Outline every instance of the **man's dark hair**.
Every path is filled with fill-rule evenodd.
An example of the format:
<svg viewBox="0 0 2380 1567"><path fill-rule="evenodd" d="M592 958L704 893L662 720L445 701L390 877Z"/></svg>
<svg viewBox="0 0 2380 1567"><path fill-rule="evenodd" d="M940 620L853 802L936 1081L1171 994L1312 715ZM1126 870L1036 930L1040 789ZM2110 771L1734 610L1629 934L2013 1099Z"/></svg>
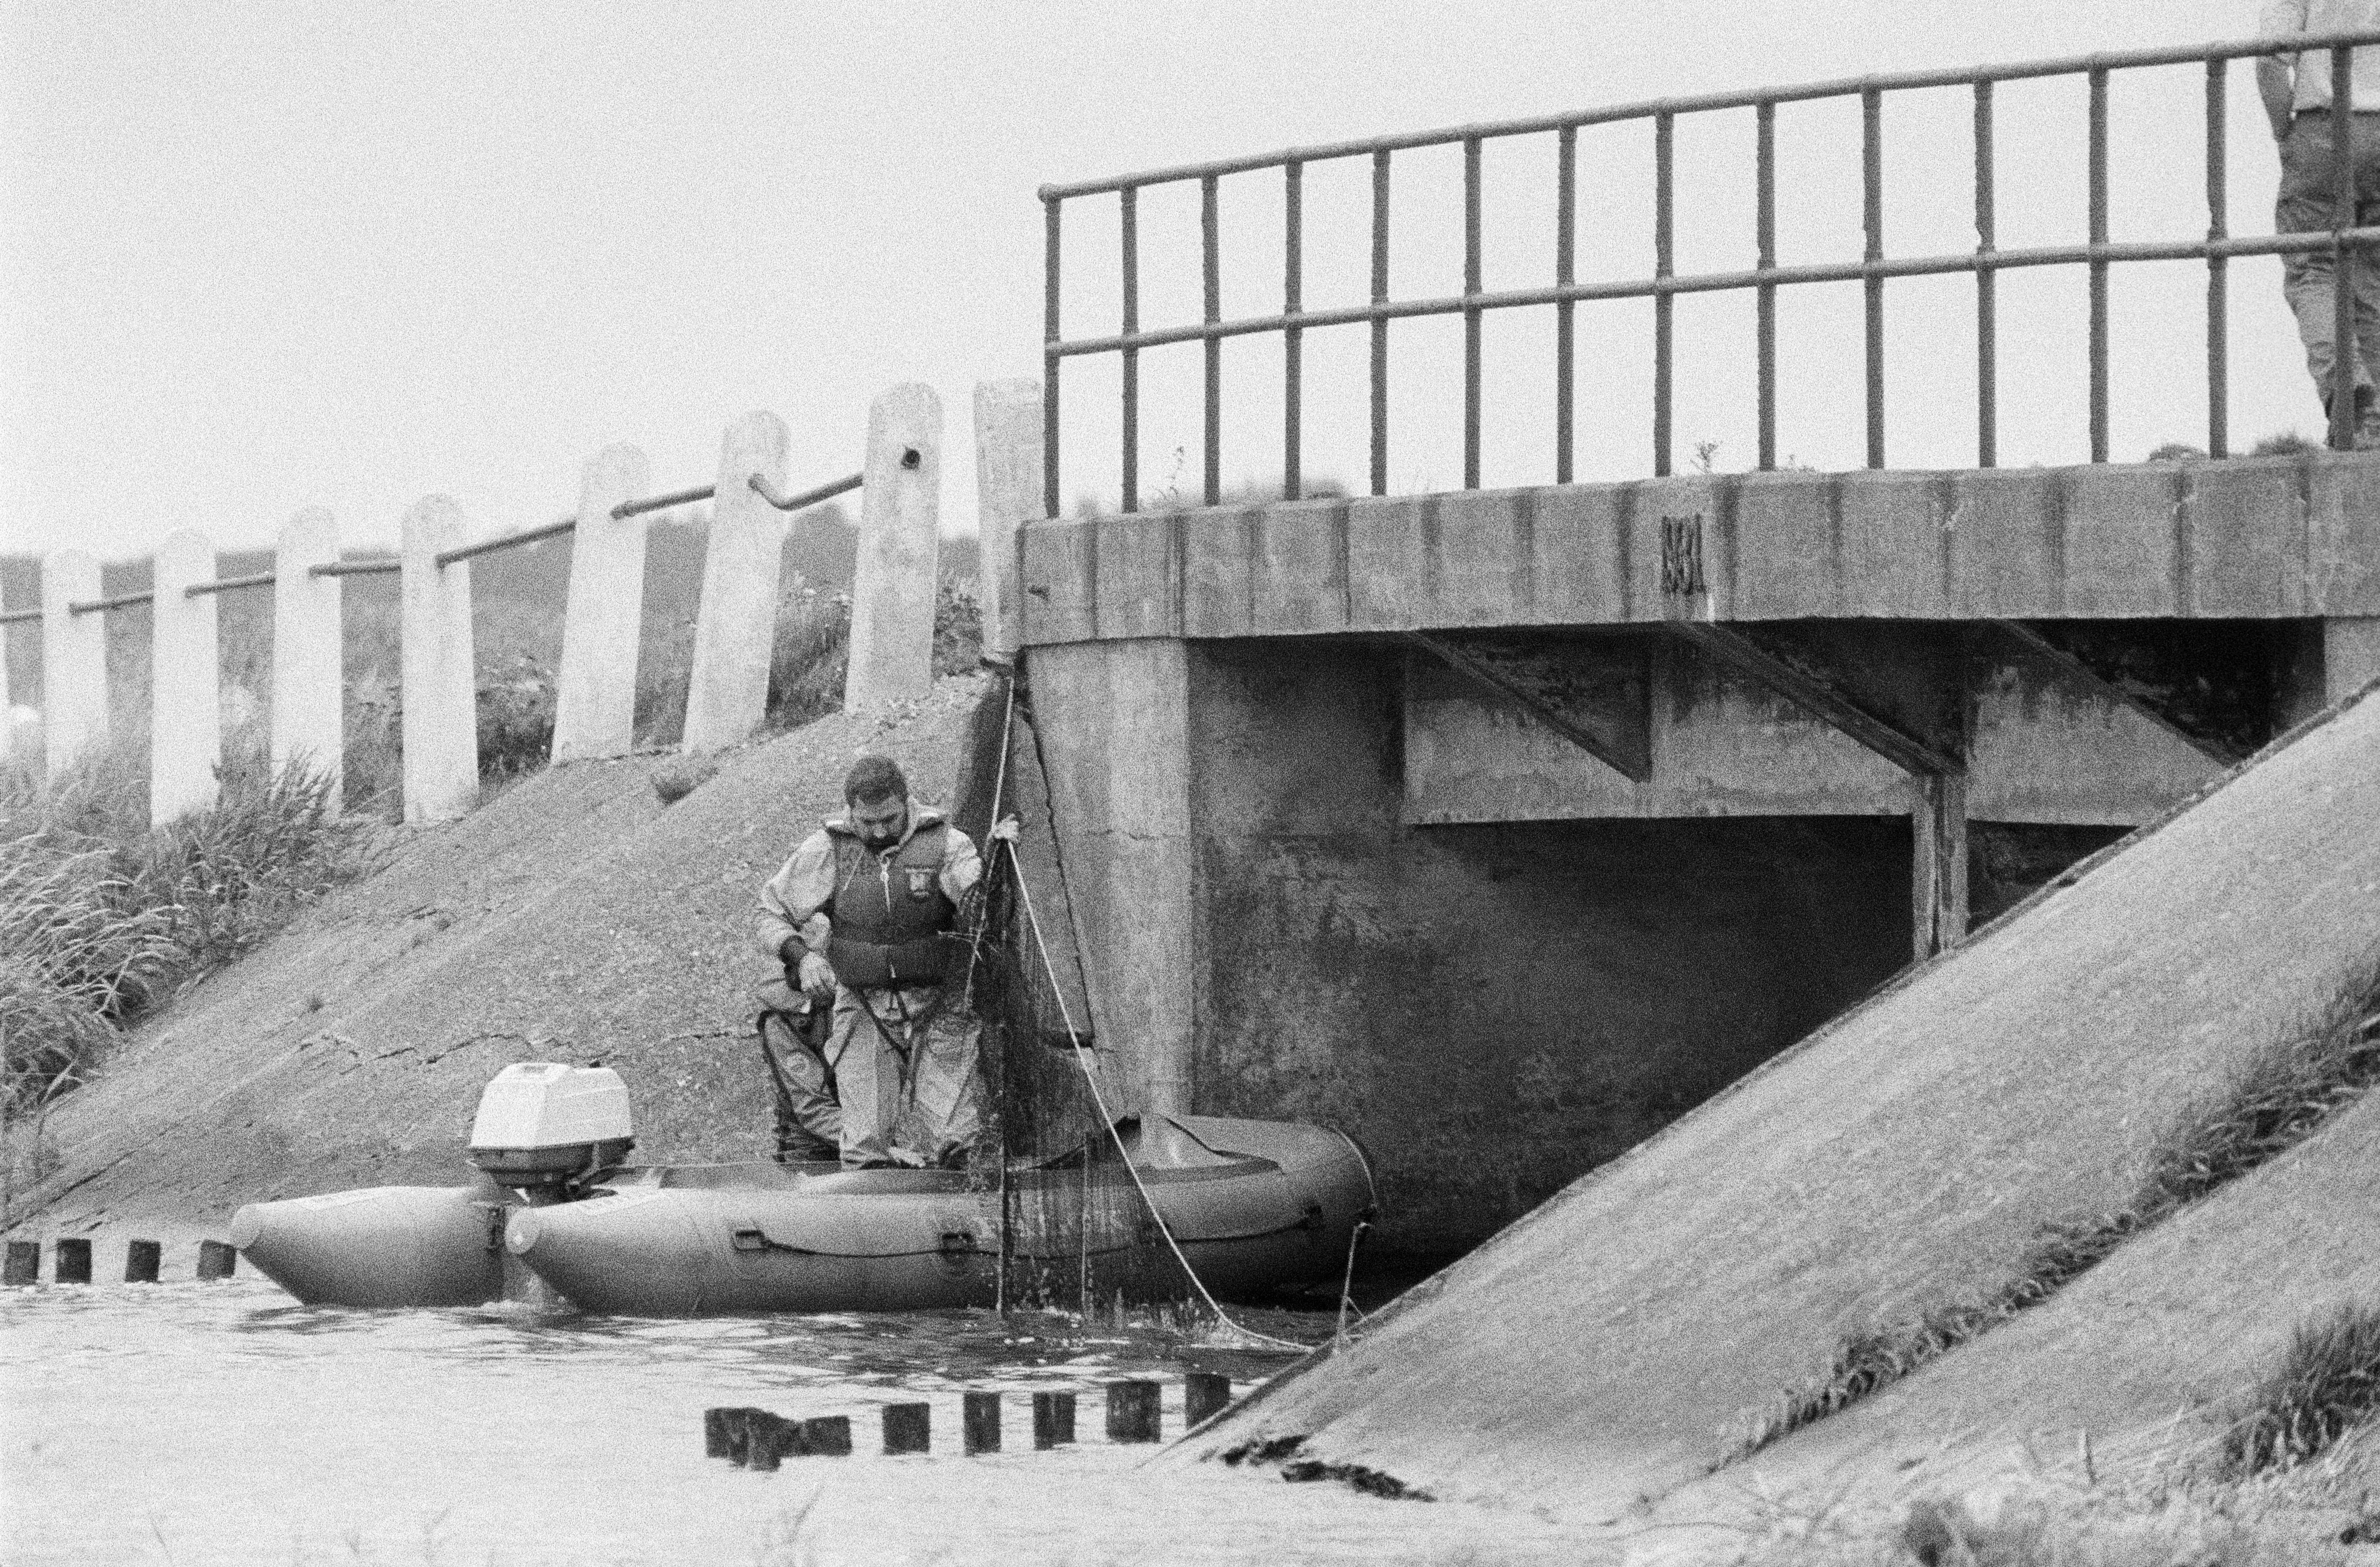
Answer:
<svg viewBox="0 0 2380 1567"><path fill-rule="evenodd" d="M844 792L846 803L874 804L888 798L908 799L908 784L899 766L889 758L871 755L861 757L851 768L844 780Z"/></svg>

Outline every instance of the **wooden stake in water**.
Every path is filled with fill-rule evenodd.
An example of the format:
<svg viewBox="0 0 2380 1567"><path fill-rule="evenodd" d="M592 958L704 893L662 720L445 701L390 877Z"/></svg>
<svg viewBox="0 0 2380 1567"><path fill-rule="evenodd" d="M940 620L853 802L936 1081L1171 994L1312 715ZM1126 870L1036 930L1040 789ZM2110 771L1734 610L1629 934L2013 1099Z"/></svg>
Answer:
<svg viewBox="0 0 2380 1567"><path fill-rule="evenodd" d="M1035 1450L1047 1450L1062 1443L1071 1444L1075 1439L1075 1396L1073 1392L1035 1392L1032 1398L1034 1443Z"/></svg>
<svg viewBox="0 0 2380 1567"><path fill-rule="evenodd" d="M882 1412L883 1453L889 1455L928 1452L930 1446L930 1405L923 1403L886 1405Z"/></svg>
<svg viewBox="0 0 2380 1567"><path fill-rule="evenodd" d="M813 1417L802 1423L807 1452L815 1456L849 1456L853 1451L850 1420L846 1415Z"/></svg>
<svg viewBox="0 0 2380 1567"><path fill-rule="evenodd" d="M161 1244L152 1240L133 1239L128 1245L124 1281L128 1283L158 1283L162 1255Z"/></svg>
<svg viewBox="0 0 2380 1567"><path fill-rule="evenodd" d="M1217 1373L1193 1372L1185 1379L1185 1426L1195 1427L1224 1410L1232 1400L1232 1382L1228 1376Z"/></svg>
<svg viewBox="0 0 2380 1567"><path fill-rule="evenodd" d="M778 1469L783 1457L804 1455L807 1452L803 1426L765 1411L753 1411L747 1415L747 1466L750 1469L773 1472Z"/></svg>
<svg viewBox="0 0 2380 1567"><path fill-rule="evenodd" d="M968 1455L1000 1452L1002 1445L1002 1395L996 1391L969 1391L964 1394L963 1412L964 1451Z"/></svg>
<svg viewBox="0 0 2380 1567"><path fill-rule="evenodd" d="M238 1255L236 1248L227 1243L206 1239L200 1243L197 1277L200 1282L217 1282L234 1277Z"/></svg>
<svg viewBox="0 0 2380 1567"><path fill-rule="evenodd" d="M1161 1384L1154 1380L1132 1379L1110 1383L1107 1388L1106 1434L1112 1442L1153 1442L1160 1439Z"/></svg>
<svg viewBox="0 0 2380 1567"><path fill-rule="evenodd" d="M90 1283L91 1276L91 1242L87 1238L59 1238L54 1245L54 1281L58 1283Z"/></svg>
<svg viewBox="0 0 2380 1567"><path fill-rule="evenodd" d="M6 1243L5 1273L0 1273L0 1283L9 1286L35 1284L39 1280L40 1243L31 1241L11 1241Z"/></svg>

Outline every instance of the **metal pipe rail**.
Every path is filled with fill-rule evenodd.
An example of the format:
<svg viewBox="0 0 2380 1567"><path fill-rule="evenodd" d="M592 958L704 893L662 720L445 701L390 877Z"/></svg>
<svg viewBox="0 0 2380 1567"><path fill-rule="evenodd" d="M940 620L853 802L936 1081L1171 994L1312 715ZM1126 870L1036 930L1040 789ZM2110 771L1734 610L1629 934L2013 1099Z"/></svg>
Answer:
<svg viewBox="0 0 2380 1567"><path fill-rule="evenodd" d="M273 586L278 574L269 571L237 577L190 585L184 589L186 598L193 598L232 590Z"/></svg>
<svg viewBox="0 0 2380 1567"><path fill-rule="evenodd" d="M105 612L153 602L154 593L150 590L140 590L91 601L68 603L67 610L71 615Z"/></svg>
<svg viewBox="0 0 2380 1567"><path fill-rule="evenodd" d="M750 488L776 510L795 511L860 488L864 485L864 474L855 474L789 496L778 494L762 476L755 473L748 480Z"/></svg>
<svg viewBox="0 0 2380 1567"><path fill-rule="evenodd" d="M463 561L502 550L535 542L572 531L577 524L577 517L570 516L544 526L440 553L434 558L438 567L443 568Z"/></svg>
<svg viewBox="0 0 2380 1567"><path fill-rule="evenodd" d="M1488 310L1549 305L1555 307L1555 483L1572 480L1574 309L1577 302L1650 298L1654 302L1653 472L1671 472L1674 298L1684 294L1748 290L1756 293L1755 358L1759 468L1775 468L1777 415L1776 290L1786 285L1856 281L1864 283L1866 466L1886 466L1884 284L1893 277L1972 273L1976 285L1977 466L1997 466L1997 274L2023 267L2087 266L2090 460L2108 460L2110 273L2116 263L2196 259L2207 262L2208 451L2228 455L2228 262L2234 257L2332 252L2338 341L2351 343L2353 248L2380 245L2380 228L2357 227L2350 157L2352 47L2380 43L2380 29L2092 55L1987 67L1866 76L1779 88L1665 98L1585 111L1319 145L1041 188L1045 232L1045 500L1048 516L1060 515L1062 365L1067 358L1114 352L1122 358L1122 509L1138 510L1139 350L1194 340L1205 345L1204 495L1208 505L1220 501L1221 341L1279 332L1284 344L1283 495L1302 494L1302 333L1356 322L1370 324L1370 493L1387 493L1388 322L1455 314L1464 318L1463 470L1466 489L1480 482L1483 317ZM2325 231L2245 237L2229 236L2226 206L2227 67L2232 59L2331 52L2335 164L2333 226ZM2108 80L2115 70L2204 64L2207 229L2204 239L2118 243L2108 239ZM2001 250L1995 240L1994 84L2070 75L2088 79L2086 243ZM1894 259L1884 251L1882 100L1888 92L1962 86L1973 91L1974 251ZM1784 267L1776 264L1776 106L1850 96L1862 102L1863 253L1859 261ZM1675 126L1679 115L1745 108L1755 110L1755 268L1682 276L1674 273ZM1575 280L1576 134L1581 128L1646 119L1655 122L1654 271L1643 280L1585 284ZM1547 133L1557 135L1554 281L1549 287L1482 289L1481 150L1488 140ZM1388 291L1391 153L1456 144L1463 149L1464 283L1461 295L1396 301ZM1370 303L1320 311L1302 308L1303 175L1306 164L1366 157L1373 164ZM1283 306L1280 313L1226 321L1220 314L1219 205L1222 177L1271 169L1284 175ZM1146 330L1139 321L1138 191L1194 180L1199 184L1204 312L1198 322ZM1120 198L1123 317L1117 334L1068 340L1062 334L1062 203L1108 192ZM2333 400L2331 444L2350 445L2355 414L2349 399Z"/></svg>
<svg viewBox="0 0 2380 1567"><path fill-rule="evenodd" d="M42 619L42 612L38 608L32 608L0 613L0 626L33 623Z"/></svg>

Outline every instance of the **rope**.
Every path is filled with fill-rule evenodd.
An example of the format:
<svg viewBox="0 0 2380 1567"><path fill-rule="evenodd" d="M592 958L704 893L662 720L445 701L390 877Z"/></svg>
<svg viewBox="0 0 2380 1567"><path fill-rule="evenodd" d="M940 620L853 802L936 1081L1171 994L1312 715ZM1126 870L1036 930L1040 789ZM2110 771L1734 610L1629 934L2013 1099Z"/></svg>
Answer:
<svg viewBox="0 0 2380 1567"><path fill-rule="evenodd" d="M1071 1015L1013 844L1009 847L1011 866L1045 970L1048 974L1076 1062L1126 1169L1148 1211L1175 1258L1214 1317L1242 1341L1236 1347L1270 1346L1304 1354L1310 1346L1256 1331L1240 1323L1224 1311L1197 1275L1150 1195L1123 1140ZM1085 1172L1087 1189L1089 1166L1086 1162Z"/></svg>

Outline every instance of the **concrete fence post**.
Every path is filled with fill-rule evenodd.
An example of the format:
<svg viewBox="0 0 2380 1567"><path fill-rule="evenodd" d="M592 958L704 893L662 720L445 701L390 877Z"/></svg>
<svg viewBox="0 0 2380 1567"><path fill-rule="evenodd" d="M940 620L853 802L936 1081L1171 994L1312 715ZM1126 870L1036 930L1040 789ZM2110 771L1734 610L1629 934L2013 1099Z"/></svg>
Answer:
<svg viewBox="0 0 2380 1567"><path fill-rule="evenodd" d="M691 753L740 744L756 730L764 717L773 641L785 521L749 484L753 474L783 492L790 438L783 422L771 413L757 410L730 424L723 437L698 608L693 661L681 749Z"/></svg>
<svg viewBox="0 0 2380 1567"><path fill-rule="evenodd" d="M1021 645L1022 611L1016 530L1044 516L1043 472L1044 407L1042 384L1038 380L1023 379L978 383L974 393L981 565L981 608L986 650L991 656L1013 662Z"/></svg>
<svg viewBox="0 0 2380 1567"><path fill-rule="evenodd" d="M213 806L218 789L217 767L222 756L217 597L212 594L188 597L186 588L215 579L217 563L211 541L192 529L167 534L153 558L150 744L150 820L153 828Z"/></svg>
<svg viewBox="0 0 2380 1567"><path fill-rule="evenodd" d="M296 766L328 776L327 808L334 814L340 807L344 753L343 597L340 578L312 577L311 566L334 564L339 558L335 524L329 511L318 507L300 510L282 528L276 542L270 737L271 761L276 772Z"/></svg>
<svg viewBox="0 0 2380 1567"><path fill-rule="evenodd" d="M848 711L929 695L937 585L942 415L939 398L929 386L906 383L880 395L871 407L865 462L862 517L854 585L849 659L844 703Z"/></svg>
<svg viewBox="0 0 2380 1567"><path fill-rule="evenodd" d="M625 443L609 446L585 463L572 544L561 661L556 682L556 717L551 754L553 760L623 756L632 749L647 528L645 516L613 518L614 506L642 497L648 483L648 460L640 449Z"/></svg>
<svg viewBox="0 0 2380 1567"><path fill-rule="evenodd" d="M105 630L103 613L70 614L67 605L101 597L101 574L97 561L82 551L67 550L50 553L44 559L42 577L42 711L46 777L55 783L105 737L106 728Z"/></svg>
<svg viewBox="0 0 2380 1567"><path fill-rule="evenodd" d="M401 633L403 780L405 819L411 823L443 821L464 815L479 797L469 563L462 562L442 568L434 557L465 542L460 508L447 496L430 496L408 510L402 523Z"/></svg>

